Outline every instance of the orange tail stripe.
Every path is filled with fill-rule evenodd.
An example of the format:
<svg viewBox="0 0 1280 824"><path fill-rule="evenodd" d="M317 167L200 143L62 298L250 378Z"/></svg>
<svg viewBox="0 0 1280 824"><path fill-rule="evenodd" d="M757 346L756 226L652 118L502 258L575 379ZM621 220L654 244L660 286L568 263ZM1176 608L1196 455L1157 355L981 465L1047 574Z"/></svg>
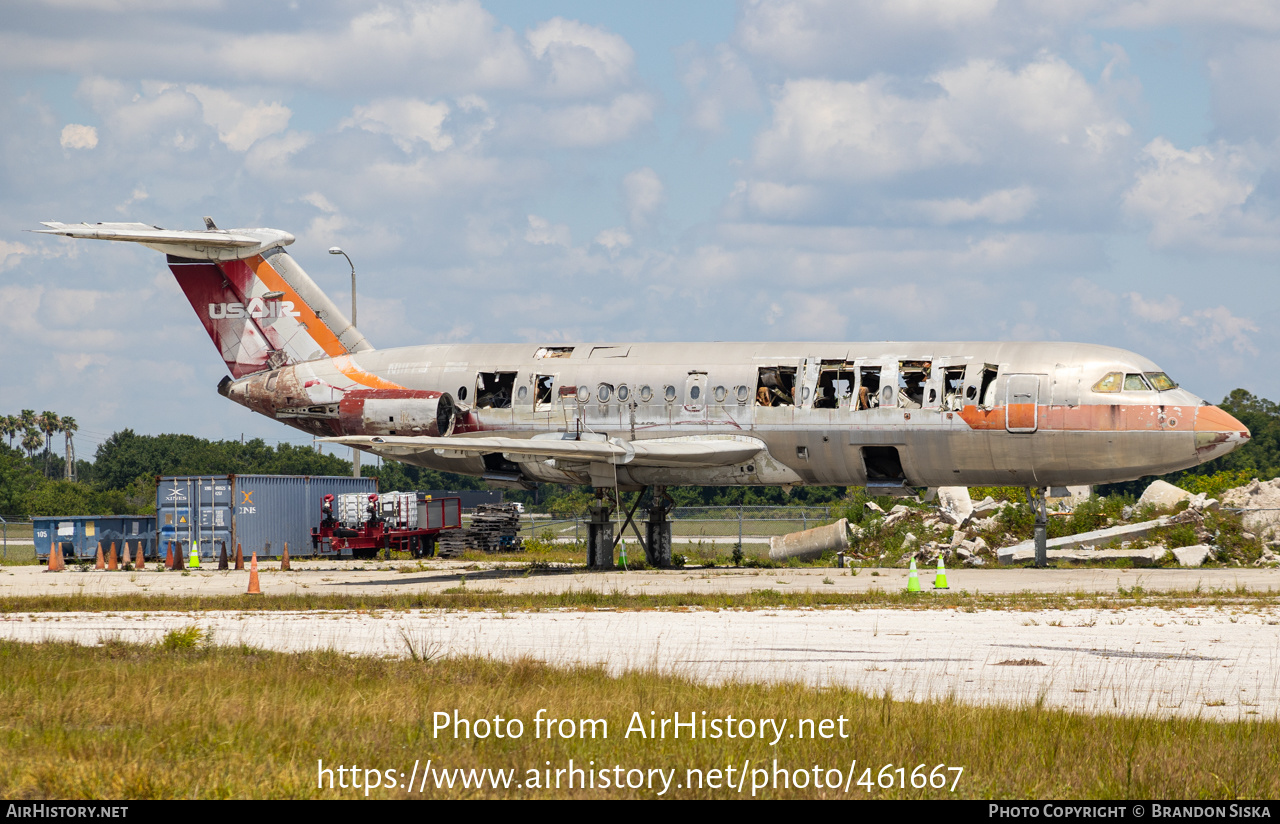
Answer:
<svg viewBox="0 0 1280 824"><path fill-rule="evenodd" d="M300 312L299 320L305 324L307 334L330 358L347 354L346 348L314 312L273 268L259 255L245 261L270 291L281 291L293 302L295 311Z"/></svg>

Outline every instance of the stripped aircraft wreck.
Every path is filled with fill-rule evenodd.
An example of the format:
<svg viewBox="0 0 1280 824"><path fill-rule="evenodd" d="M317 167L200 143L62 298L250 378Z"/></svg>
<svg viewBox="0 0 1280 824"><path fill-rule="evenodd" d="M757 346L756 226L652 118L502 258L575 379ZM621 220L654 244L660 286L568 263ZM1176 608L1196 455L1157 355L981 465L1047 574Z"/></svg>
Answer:
<svg viewBox="0 0 1280 824"><path fill-rule="evenodd" d="M538 482L593 485L598 491L655 489L660 516L661 488L674 485L853 485L885 494L921 487L1019 485L1041 491L1047 487L1114 482L1184 469L1226 454L1250 438L1245 425L1177 384L1153 362L1130 351L1085 343L1030 342L444 344L376 350L283 249L294 237L273 229L218 230L208 218L204 231L170 231L140 224L45 224L44 233L140 243L167 254L171 269L229 368L218 392L245 407L326 440L431 469L481 477L492 483L528 487Z"/></svg>

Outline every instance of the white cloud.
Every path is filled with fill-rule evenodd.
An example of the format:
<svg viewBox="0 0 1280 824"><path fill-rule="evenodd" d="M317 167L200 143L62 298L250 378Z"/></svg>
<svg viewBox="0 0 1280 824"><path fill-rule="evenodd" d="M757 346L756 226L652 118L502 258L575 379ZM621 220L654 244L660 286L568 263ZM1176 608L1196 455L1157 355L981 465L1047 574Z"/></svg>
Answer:
<svg viewBox="0 0 1280 824"><path fill-rule="evenodd" d="M188 85L187 90L199 100L202 107L204 121L217 129L219 139L234 151L245 152L259 139L285 131L292 114L290 109L278 102L267 103L260 100L255 104L246 103L240 96L226 90L197 85Z"/></svg>
<svg viewBox="0 0 1280 824"><path fill-rule="evenodd" d="M92 126L77 124L68 124L62 130L60 137L60 144L63 148L80 149L94 149L98 143L97 129Z"/></svg>
<svg viewBox="0 0 1280 824"><path fill-rule="evenodd" d="M1259 332L1259 326L1251 320L1234 316L1228 308L1221 306L1194 310L1189 317L1185 316L1179 319L1182 324L1195 330L1199 335L1197 345L1213 345L1229 341L1236 352L1256 355L1259 351L1248 335Z"/></svg>
<svg viewBox="0 0 1280 824"><path fill-rule="evenodd" d="M616 227L600 231L594 239L594 243L605 247L612 255L632 245L634 238L622 227Z"/></svg>
<svg viewBox="0 0 1280 824"><path fill-rule="evenodd" d="M1014 71L990 60L972 60L962 66L936 73L929 79L936 93L909 97L895 91L889 78L880 76L858 83L817 79L787 80L775 96L773 121L757 140L754 160L759 168L780 174L815 179L869 180L943 166L976 165L987 161L1041 163L1051 156L1067 156L1083 163L1110 150L1129 134L1129 124L1105 108L1084 77L1058 57L1045 56Z"/></svg>
<svg viewBox="0 0 1280 824"><path fill-rule="evenodd" d="M916 209L929 220L944 225L958 222L985 221L998 224L1015 222L1024 218L1037 202L1037 195L1031 187L1024 186L1015 188L998 190L975 200L968 200L959 198L925 201L916 204Z"/></svg>
<svg viewBox="0 0 1280 824"><path fill-rule="evenodd" d="M653 119L656 103L652 96L644 93L625 93L617 96L607 105L585 104L546 109L527 107L512 114L510 129L512 136L518 140L530 139L560 147L573 148L596 147L618 142L630 137L639 129Z"/></svg>
<svg viewBox="0 0 1280 824"><path fill-rule="evenodd" d="M689 121L697 130L715 132L723 128L725 118L732 113L755 111L760 108L760 98L752 70L736 51L721 43L709 54L696 54L691 57L682 74L682 79L690 100Z"/></svg>
<svg viewBox="0 0 1280 824"><path fill-rule="evenodd" d="M644 167L627 174L623 179L623 187L625 206L630 224L634 228L643 228L649 224L664 200L664 186L660 178L652 168Z"/></svg>
<svg viewBox="0 0 1280 824"><path fill-rule="evenodd" d="M1254 32L1280 32L1280 7L1266 0L1219 0L1209 3L1198 0L1136 0L1132 3L1122 0L1103 7L1095 22L1099 25L1129 28L1162 28L1182 25L1235 27Z"/></svg>
<svg viewBox="0 0 1280 824"><path fill-rule="evenodd" d="M384 98L373 101L368 105L355 107L352 116L340 122L340 128L357 127L373 133L389 135L398 147L406 153L412 152L417 143L426 143L433 151L444 151L453 145L453 138L443 132L443 125L450 112L448 105L443 103L430 103L410 98Z"/></svg>
<svg viewBox="0 0 1280 824"><path fill-rule="evenodd" d="M1181 314L1182 302L1171 294L1160 300L1148 299L1137 292L1129 292L1124 296L1129 299L1131 311L1144 320L1155 322L1167 322L1178 318Z"/></svg>
<svg viewBox="0 0 1280 824"><path fill-rule="evenodd" d="M0 270L4 269L19 263L22 257L34 253L33 249L25 244L0 240Z"/></svg>
<svg viewBox="0 0 1280 824"><path fill-rule="evenodd" d="M549 64L548 91L554 94L576 96L595 94L615 87L628 79L634 62L634 52L623 38L606 30L556 16L529 31L527 37L531 51L536 58Z"/></svg>
<svg viewBox="0 0 1280 824"><path fill-rule="evenodd" d="M547 219L532 214L527 216L528 228L524 238L528 243L536 245L555 245L567 247L571 245L570 228L564 224L553 224Z"/></svg>
<svg viewBox="0 0 1280 824"><path fill-rule="evenodd" d="M1213 147L1201 146L1183 152L1163 138L1156 138L1142 150L1143 165L1134 184L1123 198L1128 213L1152 225L1149 240L1156 248L1209 249L1247 251L1268 251L1280 248L1280 222L1251 208L1249 202L1263 171L1245 148L1220 142Z"/></svg>
<svg viewBox="0 0 1280 824"><path fill-rule="evenodd" d="M312 192L302 196L301 200L311 205L322 212L332 214L338 212L337 208L326 196L319 192Z"/></svg>
<svg viewBox="0 0 1280 824"><path fill-rule="evenodd" d="M1183 311L1183 302L1171 294L1159 299L1149 298L1135 291L1117 295L1091 281L1081 278L1072 282L1068 290L1089 324L1113 328L1124 328L1141 338L1151 338L1168 346L1170 342L1176 342L1174 347L1202 357L1212 353L1219 344L1228 343L1237 354L1256 354L1258 350L1251 336L1261 331L1259 325L1250 319L1237 316L1225 305L1197 308L1188 313Z"/></svg>
<svg viewBox="0 0 1280 824"><path fill-rule="evenodd" d="M221 70L258 81L340 89L378 88L411 91L417 93L525 87L532 78L528 55L510 28L502 27L477 0L437 0L381 4L356 16L343 29L261 33L227 39L215 56Z"/></svg>

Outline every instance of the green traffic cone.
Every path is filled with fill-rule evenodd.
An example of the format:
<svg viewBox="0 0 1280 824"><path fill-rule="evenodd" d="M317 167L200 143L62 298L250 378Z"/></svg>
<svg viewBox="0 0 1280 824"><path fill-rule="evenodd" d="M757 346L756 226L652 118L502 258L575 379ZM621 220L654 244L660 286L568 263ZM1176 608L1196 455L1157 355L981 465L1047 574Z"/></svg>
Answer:
<svg viewBox="0 0 1280 824"><path fill-rule="evenodd" d="M911 559L907 588L908 593L921 591L915 559Z"/></svg>
<svg viewBox="0 0 1280 824"><path fill-rule="evenodd" d="M934 590L945 590L949 589L942 554L939 554L937 560L937 567L934 580Z"/></svg>
<svg viewBox="0 0 1280 824"><path fill-rule="evenodd" d="M200 569L200 559L198 545L197 543L193 541L191 547L189 561L188 565L190 569Z"/></svg>

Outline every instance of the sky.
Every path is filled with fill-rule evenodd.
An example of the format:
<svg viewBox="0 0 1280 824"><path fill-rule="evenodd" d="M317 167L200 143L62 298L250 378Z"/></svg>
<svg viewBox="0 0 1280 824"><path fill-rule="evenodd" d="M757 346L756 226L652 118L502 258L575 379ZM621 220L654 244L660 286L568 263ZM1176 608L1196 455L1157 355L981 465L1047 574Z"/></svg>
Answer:
<svg viewBox="0 0 1280 824"><path fill-rule="evenodd" d="M1186 388L1215 402L1236 386L1280 401L1280 371L1263 356L1278 349L1276 273L1280 236L1280 5L1259 0L1025 0L701 0L697 3L524 0L309 0L5 0L0 21L0 415L30 408L76 417L81 456L116 430L311 443L307 437L225 401L214 389L226 370L159 254L140 247L29 234L42 221L137 221L169 228L270 226L296 234L290 253L341 306L350 304L349 268L326 249L340 244L357 268L360 329L377 348L435 342L801 340L1066 340L1121 346L1153 359Z"/></svg>

